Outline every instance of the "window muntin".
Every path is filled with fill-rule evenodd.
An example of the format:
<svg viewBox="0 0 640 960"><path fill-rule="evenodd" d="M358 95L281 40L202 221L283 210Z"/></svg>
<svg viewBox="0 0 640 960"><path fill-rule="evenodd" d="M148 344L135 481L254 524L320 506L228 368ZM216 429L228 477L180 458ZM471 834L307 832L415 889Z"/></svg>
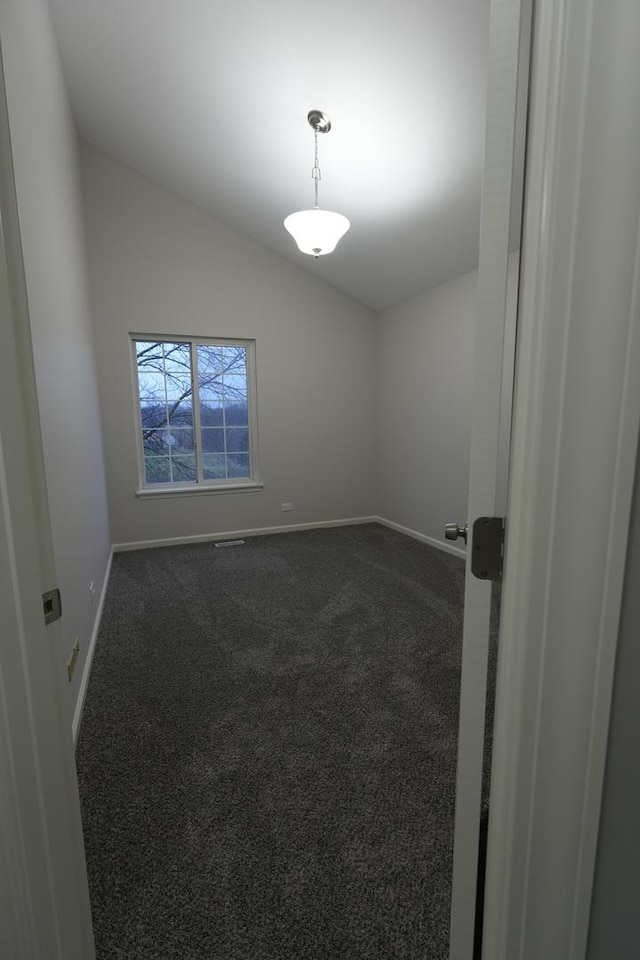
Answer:
<svg viewBox="0 0 640 960"><path fill-rule="evenodd" d="M132 336L141 468L141 484L144 489L163 489L196 485L216 487L255 482L254 341L228 341L196 339L167 339Z"/></svg>

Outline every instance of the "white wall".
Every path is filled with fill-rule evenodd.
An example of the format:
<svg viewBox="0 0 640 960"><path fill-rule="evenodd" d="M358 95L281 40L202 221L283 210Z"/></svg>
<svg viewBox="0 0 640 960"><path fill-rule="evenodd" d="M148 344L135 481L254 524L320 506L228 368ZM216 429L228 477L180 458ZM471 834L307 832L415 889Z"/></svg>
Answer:
<svg viewBox="0 0 640 960"><path fill-rule="evenodd" d="M92 579L101 590L109 555L108 525L100 423L94 364L86 257L77 156L77 143L47 5L43 0L5 0L0 6L0 25L11 138L37 384L57 578L63 601L63 638L59 652L60 671L64 670L76 635L81 643L80 657L69 692L69 712L72 717L96 612L96 601L90 598L88 586Z"/></svg>
<svg viewBox="0 0 640 960"><path fill-rule="evenodd" d="M447 521L466 522L467 508L476 312L477 271L473 271L386 310L378 316L377 355L377 439L376 454L379 467L379 514L384 518L440 542L444 542L443 525ZM513 253L510 260L505 356L514 348L518 256ZM501 460L506 478L512 379L506 378L501 437Z"/></svg>
<svg viewBox="0 0 640 960"><path fill-rule="evenodd" d="M112 540L115 544L364 516L374 513L376 504L373 470L375 321L371 311L86 143L81 152ZM220 493L155 500L136 497L137 471L129 332L256 338L260 470L265 489L257 492ZM294 511L281 513L281 502L294 501Z"/></svg>
<svg viewBox="0 0 640 960"><path fill-rule="evenodd" d="M477 270L382 312L378 320L377 448L380 483L379 513L382 517L438 540L443 540L443 524L447 521L465 522L467 506L470 433L470 410L474 343Z"/></svg>

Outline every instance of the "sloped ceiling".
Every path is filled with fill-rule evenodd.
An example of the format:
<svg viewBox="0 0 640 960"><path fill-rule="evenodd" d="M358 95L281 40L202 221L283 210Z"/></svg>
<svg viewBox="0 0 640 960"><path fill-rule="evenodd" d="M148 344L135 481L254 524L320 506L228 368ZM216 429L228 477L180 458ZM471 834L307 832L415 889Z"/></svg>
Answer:
<svg viewBox="0 0 640 960"><path fill-rule="evenodd" d="M283 0L50 0L77 128L82 137L374 309L381 309L477 266L488 35L489 0L326 0L322 3ZM311 206L313 134L305 119L311 107L326 111L333 122L332 132L320 138L321 206L347 215L353 226L333 254L316 260L301 254L281 224L286 214Z"/></svg>

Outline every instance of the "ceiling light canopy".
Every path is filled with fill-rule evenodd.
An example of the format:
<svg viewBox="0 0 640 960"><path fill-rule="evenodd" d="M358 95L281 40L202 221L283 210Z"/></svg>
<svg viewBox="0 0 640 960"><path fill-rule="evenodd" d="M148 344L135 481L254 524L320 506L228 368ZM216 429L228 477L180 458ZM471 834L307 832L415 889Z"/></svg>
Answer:
<svg viewBox="0 0 640 960"><path fill-rule="evenodd" d="M318 133L328 133L331 128L331 122L327 115L318 110L311 110L308 115L308 121L314 131L314 164L312 170L312 178L314 182L314 208L292 213L284 221L284 226L294 238L300 251L316 258L333 252L338 242L350 227L350 221L345 216L331 211L319 209L318 196L318 189L321 178L318 155Z"/></svg>

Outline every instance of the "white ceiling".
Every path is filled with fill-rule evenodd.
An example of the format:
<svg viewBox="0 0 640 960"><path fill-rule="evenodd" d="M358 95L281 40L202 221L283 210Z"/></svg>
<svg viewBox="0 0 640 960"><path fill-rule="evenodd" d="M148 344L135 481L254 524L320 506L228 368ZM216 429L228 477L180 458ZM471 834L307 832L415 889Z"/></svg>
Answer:
<svg viewBox="0 0 640 960"><path fill-rule="evenodd" d="M380 309L477 266L489 0L226 0L50 0L79 135L233 226L373 308ZM281 223L288 213L312 206L312 132L305 117L311 107L326 111L334 128L320 139L320 206L348 215L353 226L333 254L316 260L300 253Z"/></svg>

